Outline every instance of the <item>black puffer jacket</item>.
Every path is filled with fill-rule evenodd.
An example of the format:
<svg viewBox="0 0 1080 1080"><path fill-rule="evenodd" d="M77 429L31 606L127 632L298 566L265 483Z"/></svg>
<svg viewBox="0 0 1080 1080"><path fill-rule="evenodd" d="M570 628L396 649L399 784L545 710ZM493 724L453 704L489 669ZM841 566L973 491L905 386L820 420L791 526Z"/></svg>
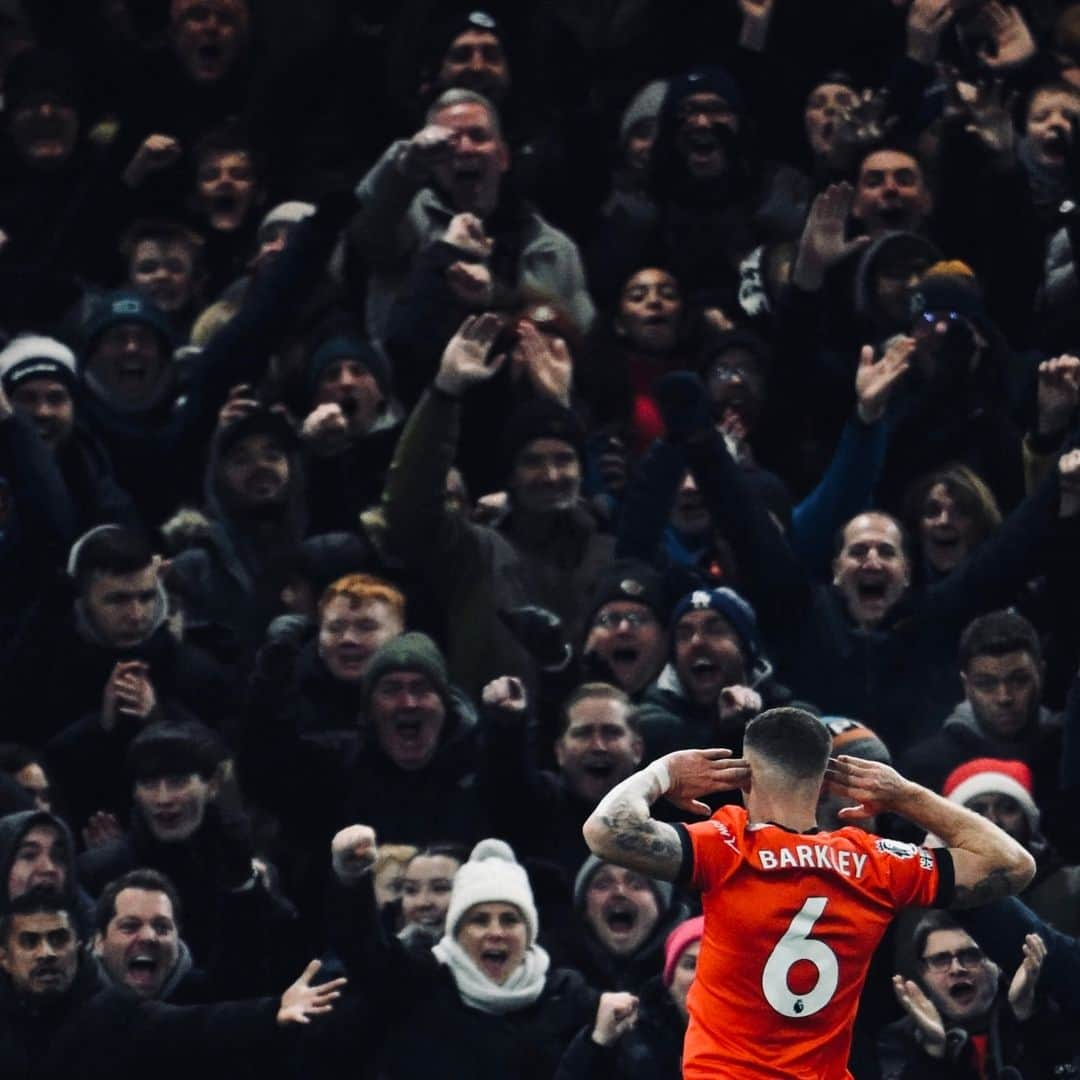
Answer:
<svg viewBox="0 0 1080 1080"><path fill-rule="evenodd" d="M152 1061L154 1075L162 1080L178 1080L193 1075L224 1080L244 1069L254 1069L261 1078L282 1077L280 1061L289 1051L294 1035L274 1025L279 1002L267 999L182 1008L138 999L131 995L104 987L94 964L84 956L71 989L57 1001L41 1002L17 994L6 977L0 977L0 1054L5 1080L100 1080L137 1075Z"/></svg>
<svg viewBox="0 0 1080 1080"><path fill-rule="evenodd" d="M639 996L638 1020L634 1028L611 1046L600 1046L591 1039L592 1025L588 1025L580 1031L564 1055L554 1080L613 1080L630 1076L637 1080L679 1080L682 1074L681 1062L687 1022L685 1017L678 1009L661 979L655 977L643 987Z"/></svg>

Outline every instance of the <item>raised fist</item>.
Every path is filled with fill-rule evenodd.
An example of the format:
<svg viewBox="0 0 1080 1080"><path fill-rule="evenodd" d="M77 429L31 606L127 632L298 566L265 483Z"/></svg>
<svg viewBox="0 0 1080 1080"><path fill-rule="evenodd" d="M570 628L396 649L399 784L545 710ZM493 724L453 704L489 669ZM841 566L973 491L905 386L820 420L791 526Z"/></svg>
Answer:
<svg viewBox="0 0 1080 1080"><path fill-rule="evenodd" d="M376 834L370 826L358 824L341 829L333 838L331 848L333 870L338 879L347 885L363 877L373 866L377 855Z"/></svg>

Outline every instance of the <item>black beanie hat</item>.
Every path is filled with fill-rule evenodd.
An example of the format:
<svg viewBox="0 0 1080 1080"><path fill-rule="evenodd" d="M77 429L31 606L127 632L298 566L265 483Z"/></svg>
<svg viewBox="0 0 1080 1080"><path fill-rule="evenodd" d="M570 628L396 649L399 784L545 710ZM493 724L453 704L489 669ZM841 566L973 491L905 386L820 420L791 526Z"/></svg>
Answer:
<svg viewBox="0 0 1080 1080"><path fill-rule="evenodd" d="M326 340L316 349L309 362L306 374L306 390L308 403L313 402L321 378L330 365L345 358L356 358L369 370L383 395L390 394L390 370L382 354L368 342L356 336L348 335L339 335Z"/></svg>
<svg viewBox="0 0 1080 1080"><path fill-rule="evenodd" d="M636 559L623 559L612 563L599 577L590 600L590 614L584 625L590 628L601 608L610 603L617 602L638 603L648 608L665 627L670 614L671 604L666 592L662 576L648 564Z"/></svg>
<svg viewBox="0 0 1080 1080"><path fill-rule="evenodd" d="M85 324L83 334L83 346L79 359L85 363L101 335L114 326L126 323L135 323L146 326L157 335L167 356L171 354L175 346L172 330L167 317L153 302L139 292L127 288L107 293L92 310Z"/></svg>
<svg viewBox="0 0 1080 1080"><path fill-rule="evenodd" d="M569 409L547 398L536 398L528 401L517 408L511 413L504 427L503 440L504 461L508 469L512 468L517 456L526 445L534 440L546 438L561 440L571 445L584 467L586 450L584 430L574 413Z"/></svg>
<svg viewBox="0 0 1080 1080"><path fill-rule="evenodd" d="M216 449L220 458L226 455L238 442L247 437L258 434L265 434L274 439L287 454L293 454L300 446L299 438L288 420L279 413L265 408L258 408L253 410L222 428L218 432Z"/></svg>

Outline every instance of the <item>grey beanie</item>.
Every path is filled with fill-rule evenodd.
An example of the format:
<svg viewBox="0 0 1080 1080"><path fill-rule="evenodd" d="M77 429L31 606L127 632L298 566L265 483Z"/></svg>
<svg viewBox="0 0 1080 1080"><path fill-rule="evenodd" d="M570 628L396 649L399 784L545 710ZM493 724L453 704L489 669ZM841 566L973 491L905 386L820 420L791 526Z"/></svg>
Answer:
<svg viewBox="0 0 1080 1080"><path fill-rule="evenodd" d="M583 909L585 902L585 893L594 874L603 866L609 864L595 855L590 855L581 866L575 878L573 888L573 902L576 909ZM667 911L671 904L675 892L672 883L652 878L646 877L656 897L661 914Z"/></svg>
<svg viewBox="0 0 1080 1080"><path fill-rule="evenodd" d="M625 144L634 125L643 120L657 121L668 89L667 80L657 79L645 84L631 99L622 116L620 124L620 143Z"/></svg>

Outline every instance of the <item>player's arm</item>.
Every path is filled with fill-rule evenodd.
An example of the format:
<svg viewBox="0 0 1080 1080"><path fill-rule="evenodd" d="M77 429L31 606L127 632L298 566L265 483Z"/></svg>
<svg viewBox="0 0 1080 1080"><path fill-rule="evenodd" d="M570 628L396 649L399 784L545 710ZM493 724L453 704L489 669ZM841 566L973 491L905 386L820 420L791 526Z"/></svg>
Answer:
<svg viewBox="0 0 1080 1080"><path fill-rule="evenodd" d="M709 815L711 809L698 798L716 791L736 789L749 781L749 769L742 759L733 759L728 749L678 751L656 760L615 787L601 800L584 825L583 834L591 852L606 861L639 871L657 879L672 881L679 877L684 858L682 839L674 826L653 819L650 812L653 802L665 795L674 805L701 815Z"/></svg>
<svg viewBox="0 0 1080 1080"><path fill-rule="evenodd" d="M884 811L899 814L942 840L950 852L954 874L954 890L950 908L975 907L998 898L1019 893L1035 874L1035 861L1022 846L989 820L905 778L887 765L844 756L829 760L828 778L835 791L857 801L858 805L838 812L840 817L854 820Z"/></svg>

